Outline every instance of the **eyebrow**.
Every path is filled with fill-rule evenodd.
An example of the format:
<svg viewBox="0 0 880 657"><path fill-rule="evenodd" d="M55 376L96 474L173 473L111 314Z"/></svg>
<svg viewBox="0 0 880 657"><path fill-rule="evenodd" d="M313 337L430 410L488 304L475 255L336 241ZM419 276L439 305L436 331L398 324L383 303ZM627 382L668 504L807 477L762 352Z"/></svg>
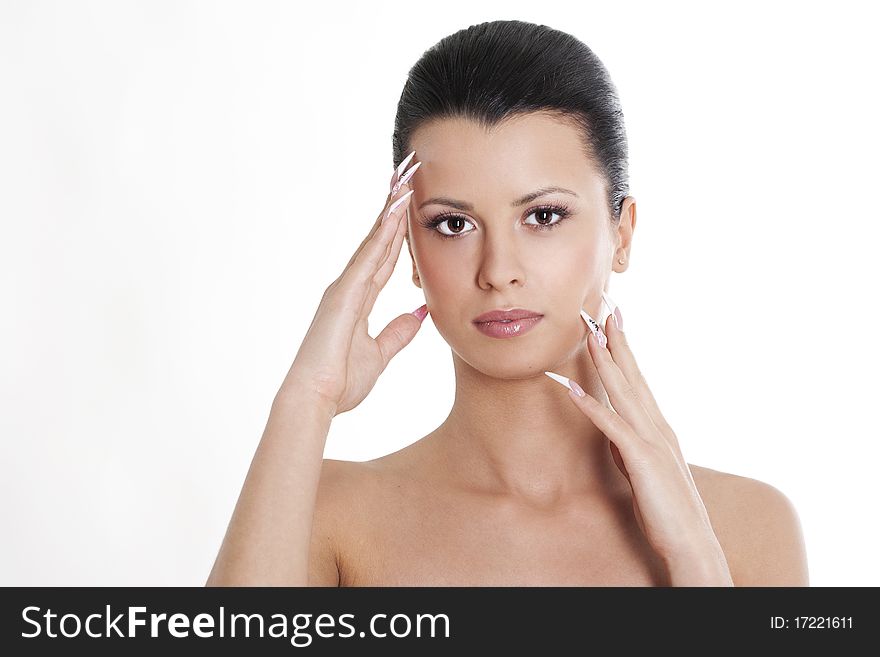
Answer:
<svg viewBox="0 0 880 657"><path fill-rule="evenodd" d="M554 193L563 193L571 195L577 198L578 196L575 192L565 188L554 186L549 186L538 189L512 201L511 207L515 208L523 205L543 196ZM437 204L450 206L463 211L473 211L473 205L469 203L447 197L433 197L420 204L419 209L430 204Z"/></svg>

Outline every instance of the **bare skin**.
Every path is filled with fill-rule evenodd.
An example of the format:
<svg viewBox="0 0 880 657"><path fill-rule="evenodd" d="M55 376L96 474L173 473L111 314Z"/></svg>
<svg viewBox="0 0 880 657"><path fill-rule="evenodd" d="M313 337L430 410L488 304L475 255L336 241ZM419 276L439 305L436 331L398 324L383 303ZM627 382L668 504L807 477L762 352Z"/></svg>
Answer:
<svg viewBox="0 0 880 657"><path fill-rule="evenodd" d="M671 586L663 564L650 549L634 521L629 490L621 487L617 494L560 500L545 507L522 505L507 497L471 490L443 466L433 448L431 435L397 452L365 463L324 460L310 551L309 586ZM809 586L808 571L800 524L790 501L778 490L760 481L689 464L728 562L735 586Z"/></svg>
<svg viewBox="0 0 880 657"><path fill-rule="evenodd" d="M619 222L611 223L602 178L581 146L577 129L559 117L530 114L486 130L466 120L448 119L423 125L410 138L420 160L404 173L405 162L397 169L385 207L340 276L326 290L298 353L278 392L207 585L595 585L758 586L807 584L806 556L796 511L783 493L762 482L689 465L638 369L623 331L606 318L607 349L585 332L581 311L599 318L601 292L607 291L610 273L626 270L636 221L634 198L624 198ZM405 238L413 261L413 283L423 290L434 325L452 349L456 396L448 417L437 429L403 450L363 464L321 458L332 417L358 407L389 363L418 333L422 317L405 312L374 337L367 333L369 313L393 270ZM471 320L483 311L521 307L542 313L542 320L528 333L497 340L478 331ZM581 383L586 395L562 392L547 370ZM441 225L457 235L442 239Z"/></svg>
<svg viewBox="0 0 880 657"><path fill-rule="evenodd" d="M457 394L448 418L435 431L398 452L364 463L324 460L318 491L309 559L309 585L616 585L659 586L673 584L665 561L652 549L633 512L633 490L609 451L609 440L542 371L563 372L580 382L586 392L606 404L609 398L582 340L579 307L599 318L600 297L612 271L622 273L627 268L636 220L635 199L626 197L618 226L608 219L601 179L585 158L575 128L548 116L529 114L487 132L467 120L446 120L419 128L410 141L422 166L413 179L406 239L413 262L413 283L423 290L435 326L452 348ZM735 586L808 585L806 555L797 514L784 494L763 482L688 464ZM499 341L474 330L470 320L483 311L516 306L544 313L541 325L528 334ZM535 217L533 206L563 202L572 211L563 226L541 233L523 217ZM471 210L453 210L462 219L443 224L446 233L462 231L460 236L445 239L422 222L454 209L447 203L426 203L436 196L470 203ZM510 200L549 184L572 190L576 195L553 193L514 209Z"/></svg>

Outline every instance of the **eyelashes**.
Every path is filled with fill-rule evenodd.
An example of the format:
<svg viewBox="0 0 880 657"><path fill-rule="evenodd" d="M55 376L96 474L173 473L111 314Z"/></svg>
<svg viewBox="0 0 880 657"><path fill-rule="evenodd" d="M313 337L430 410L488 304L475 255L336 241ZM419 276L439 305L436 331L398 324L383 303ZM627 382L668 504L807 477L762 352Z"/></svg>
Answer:
<svg viewBox="0 0 880 657"><path fill-rule="evenodd" d="M526 224L537 230L542 231L548 231L555 228L565 221L571 214L570 208L562 204L548 204L533 208L528 211L527 217L540 212L547 212L560 217L557 221L547 224ZM466 231L448 234L437 230L437 227L444 223L453 219L460 219L472 223L471 221L459 213L452 211L448 211L442 213L431 219L422 218L419 223L423 226L437 233L441 238L448 239L455 239L474 231Z"/></svg>

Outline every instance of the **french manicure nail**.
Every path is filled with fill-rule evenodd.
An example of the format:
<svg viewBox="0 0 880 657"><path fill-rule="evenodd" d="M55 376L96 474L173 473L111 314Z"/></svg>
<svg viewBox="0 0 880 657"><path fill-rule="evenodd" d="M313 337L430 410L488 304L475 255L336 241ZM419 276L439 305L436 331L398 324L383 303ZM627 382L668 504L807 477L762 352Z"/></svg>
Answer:
<svg viewBox="0 0 880 657"><path fill-rule="evenodd" d="M397 193L402 186L407 183L421 164L421 162L418 162L410 168L400 179L397 183L393 186L391 194L393 196Z"/></svg>
<svg viewBox="0 0 880 657"><path fill-rule="evenodd" d="M571 389L580 397L584 397L585 393L576 381L569 379L569 384Z"/></svg>
<svg viewBox="0 0 880 657"><path fill-rule="evenodd" d="M607 338L598 323L585 311L581 309L580 313L584 321L596 337L597 340L602 347L606 347L607 343Z"/></svg>
<svg viewBox="0 0 880 657"><path fill-rule="evenodd" d="M607 343L607 337L602 333L596 334L592 334L593 339L597 341L600 347L606 347Z"/></svg>
<svg viewBox="0 0 880 657"><path fill-rule="evenodd" d="M413 157L415 155L415 151L412 151L401 163L395 170L392 179L390 186L393 189L395 182L400 179L401 174L406 168L410 161Z"/></svg>
<svg viewBox="0 0 880 657"><path fill-rule="evenodd" d="M609 312L613 317L617 327L621 330L623 329L622 315L617 305L603 289L602 295L602 299L606 306Z"/></svg>
<svg viewBox="0 0 880 657"><path fill-rule="evenodd" d="M407 199L414 193L414 190L411 190L403 196L392 204L388 209L384 218L383 217L383 222L388 219L393 212Z"/></svg>
<svg viewBox="0 0 880 657"><path fill-rule="evenodd" d="M581 397L585 396L585 393L581 387L573 380L549 371L544 371L545 375L558 382L562 385L569 388Z"/></svg>

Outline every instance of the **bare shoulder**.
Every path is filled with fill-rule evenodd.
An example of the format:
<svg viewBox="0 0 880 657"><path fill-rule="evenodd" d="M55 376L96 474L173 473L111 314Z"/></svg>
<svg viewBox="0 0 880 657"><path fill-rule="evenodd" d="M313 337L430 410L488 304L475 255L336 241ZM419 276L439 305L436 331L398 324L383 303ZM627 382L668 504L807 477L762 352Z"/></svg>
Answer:
<svg viewBox="0 0 880 657"><path fill-rule="evenodd" d="M370 523L372 507L369 503L377 483L372 463L329 459L322 460L322 466L315 504L309 555L309 586L340 586L345 580L345 567L347 552L351 549L353 538L355 543Z"/></svg>
<svg viewBox="0 0 880 657"><path fill-rule="evenodd" d="M323 511L335 513L337 520L348 521L365 509L368 496L377 492L383 473L381 460L365 461L350 461L324 458L322 464L322 470L319 485L317 505L321 505Z"/></svg>
<svg viewBox="0 0 880 657"><path fill-rule="evenodd" d="M309 586L339 586L341 576L339 567L340 559L340 528L344 521L340 516L340 511L351 498L351 491L357 472L357 462L345 461L325 458L322 462L321 473L316 496L309 551Z"/></svg>
<svg viewBox="0 0 880 657"><path fill-rule="evenodd" d="M793 502L779 489L763 481L690 464L689 468L706 507L714 530L725 553L735 586L809 586L807 557L800 520Z"/></svg>

